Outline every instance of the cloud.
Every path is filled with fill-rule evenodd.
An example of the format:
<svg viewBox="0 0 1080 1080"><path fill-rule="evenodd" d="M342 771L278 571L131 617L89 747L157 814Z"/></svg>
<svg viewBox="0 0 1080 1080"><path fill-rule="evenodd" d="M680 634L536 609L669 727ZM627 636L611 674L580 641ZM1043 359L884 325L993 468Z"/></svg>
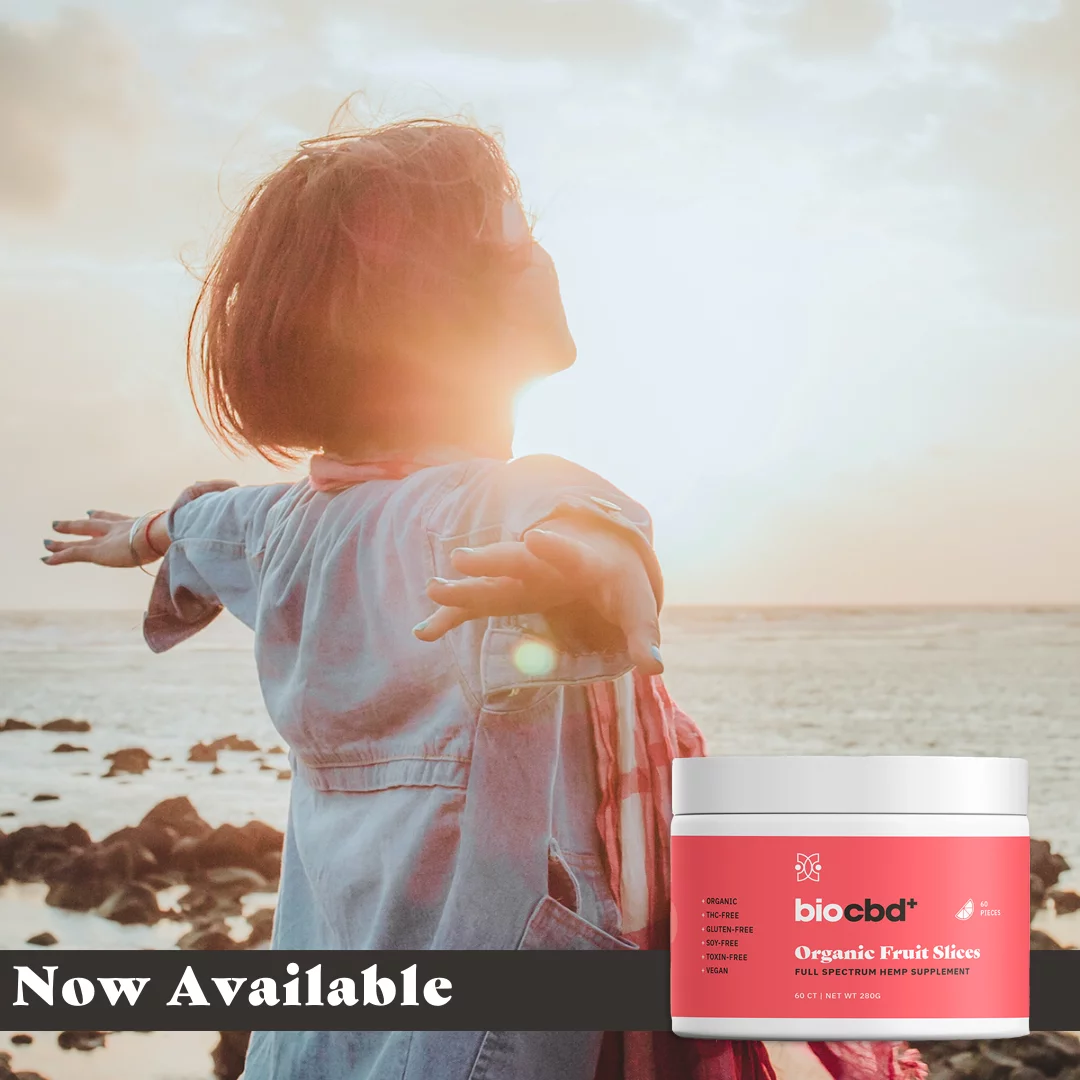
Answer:
<svg viewBox="0 0 1080 1080"><path fill-rule="evenodd" d="M988 284L1003 298L1028 309L1080 315L1080 59L1080 2L1063 0L1054 16L1019 24L1011 33L960 51L960 59L974 65L984 80L977 92L958 93L952 109L945 101L935 162L947 173L986 199L984 218L994 226L971 231L975 250L982 255Z"/></svg>
<svg viewBox="0 0 1080 1080"><path fill-rule="evenodd" d="M363 0L340 10L353 22L377 20L390 27L407 33L411 42L424 41L446 49L518 59L574 59L630 61L673 50L688 40L690 24L659 5L642 0L473 0ZM293 0L285 0L283 10L291 17L306 22L311 19L311 5ZM334 3L322 5L320 15L335 11Z"/></svg>
<svg viewBox="0 0 1080 1080"><path fill-rule="evenodd" d="M87 11L67 11L46 24L0 24L0 179L0 208L37 211L54 205L62 196L68 184L72 142L85 149L84 134L123 137L130 133L133 114L129 83L134 58L123 39L99 17Z"/></svg>
<svg viewBox="0 0 1080 1080"><path fill-rule="evenodd" d="M891 26L893 14L892 7L888 0L805 0L775 22L775 28L790 47L799 53L811 56L833 56L837 54L863 52L887 35Z"/></svg>

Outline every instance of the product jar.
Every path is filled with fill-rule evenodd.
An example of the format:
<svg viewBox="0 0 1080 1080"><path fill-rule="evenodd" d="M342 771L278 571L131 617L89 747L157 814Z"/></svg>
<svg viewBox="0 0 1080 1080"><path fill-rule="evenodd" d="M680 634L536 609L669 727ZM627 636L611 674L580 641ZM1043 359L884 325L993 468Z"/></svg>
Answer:
<svg viewBox="0 0 1080 1080"><path fill-rule="evenodd" d="M1027 763L1022 759L930 756L721 756L675 760L673 768L671 959L672 1026L677 1035L703 1038L793 1040L901 1040L1012 1037L1028 1033L1030 889Z"/></svg>

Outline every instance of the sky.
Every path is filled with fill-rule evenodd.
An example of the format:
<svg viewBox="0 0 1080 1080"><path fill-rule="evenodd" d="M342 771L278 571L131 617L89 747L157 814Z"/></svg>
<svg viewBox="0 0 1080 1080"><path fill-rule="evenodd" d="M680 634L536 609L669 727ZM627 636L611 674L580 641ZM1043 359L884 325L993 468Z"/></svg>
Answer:
<svg viewBox="0 0 1080 1080"><path fill-rule="evenodd" d="M580 359L574 368L526 391L519 405L515 453L557 452L601 473L651 510L670 602L733 604L1046 604L1080 600L1080 0L303 0L218 0L172 5L106 0L71 7L38 0L0 3L0 476L5 494L0 546L0 607L141 607L150 581L137 572L38 563L49 521L98 508L134 513L167 504L187 482L221 475L256 484L281 478L268 464L224 456L197 422L184 379L184 335L202 264L250 184L290 156L298 141L324 132L344 98L358 124L418 115L463 116L500 133L542 241L555 258Z"/></svg>

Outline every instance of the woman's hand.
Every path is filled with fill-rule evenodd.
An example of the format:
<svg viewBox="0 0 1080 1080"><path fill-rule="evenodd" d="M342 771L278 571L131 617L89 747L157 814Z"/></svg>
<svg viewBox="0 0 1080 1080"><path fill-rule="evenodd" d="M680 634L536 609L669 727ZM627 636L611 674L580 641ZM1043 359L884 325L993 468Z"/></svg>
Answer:
<svg viewBox="0 0 1080 1080"><path fill-rule="evenodd" d="M75 541L45 540L44 544L49 553L41 559L48 565L83 562L109 567L128 568L156 561L170 546L164 512L151 521L149 531L141 528L131 544L131 531L137 518L108 511L91 510L85 518L53 521L52 527L55 532L86 538ZM235 481L227 480L199 481L184 492L191 498L236 486Z"/></svg>
<svg viewBox="0 0 1080 1080"><path fill-rule="evenodd" d="M71 520L58 520L51 523L55 532L87 538L77 541L44 540L44 545L50 553L41 560L49 566L75 562L88 562L104 566L126 568L138 565L129 540L135 518L107 511L88 511L86 518ZM150 562L155 556L140 561Z"/></svg>
<svg viewBox="0 0 1080 1080"><path fill-rule="evenodd" d="M467 577L452 581L435 578L428 584L427 595L441 607L413 631L421 640L433 641L464 622L489 616L541 612L575 602L585 602L606 622L623 631L631 660L646 674L658 674L664 669L659 650L660 636L656 598L641 556L633 544L612 528L569 519L553 519L526 533L523 542L500 542L477 549L460 548L451 554L452 566Z"/></svg>

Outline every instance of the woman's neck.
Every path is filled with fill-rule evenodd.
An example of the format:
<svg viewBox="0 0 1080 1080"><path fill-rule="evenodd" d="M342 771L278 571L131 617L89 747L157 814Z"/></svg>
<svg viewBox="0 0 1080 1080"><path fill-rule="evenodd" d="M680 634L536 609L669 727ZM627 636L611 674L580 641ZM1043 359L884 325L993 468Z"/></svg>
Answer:
<svg viewBox="0 0 1080 1080"><path fill-rule="evenodd" d="M514 431L513 396L490 393L463 394L456 400L412 399L382 413L377 432L358 430L356 436L334 441L336 445L325 447L326 452L344 461L362 461L388 456L436 454L494 458L505 460L511 458Z"/></svg>

